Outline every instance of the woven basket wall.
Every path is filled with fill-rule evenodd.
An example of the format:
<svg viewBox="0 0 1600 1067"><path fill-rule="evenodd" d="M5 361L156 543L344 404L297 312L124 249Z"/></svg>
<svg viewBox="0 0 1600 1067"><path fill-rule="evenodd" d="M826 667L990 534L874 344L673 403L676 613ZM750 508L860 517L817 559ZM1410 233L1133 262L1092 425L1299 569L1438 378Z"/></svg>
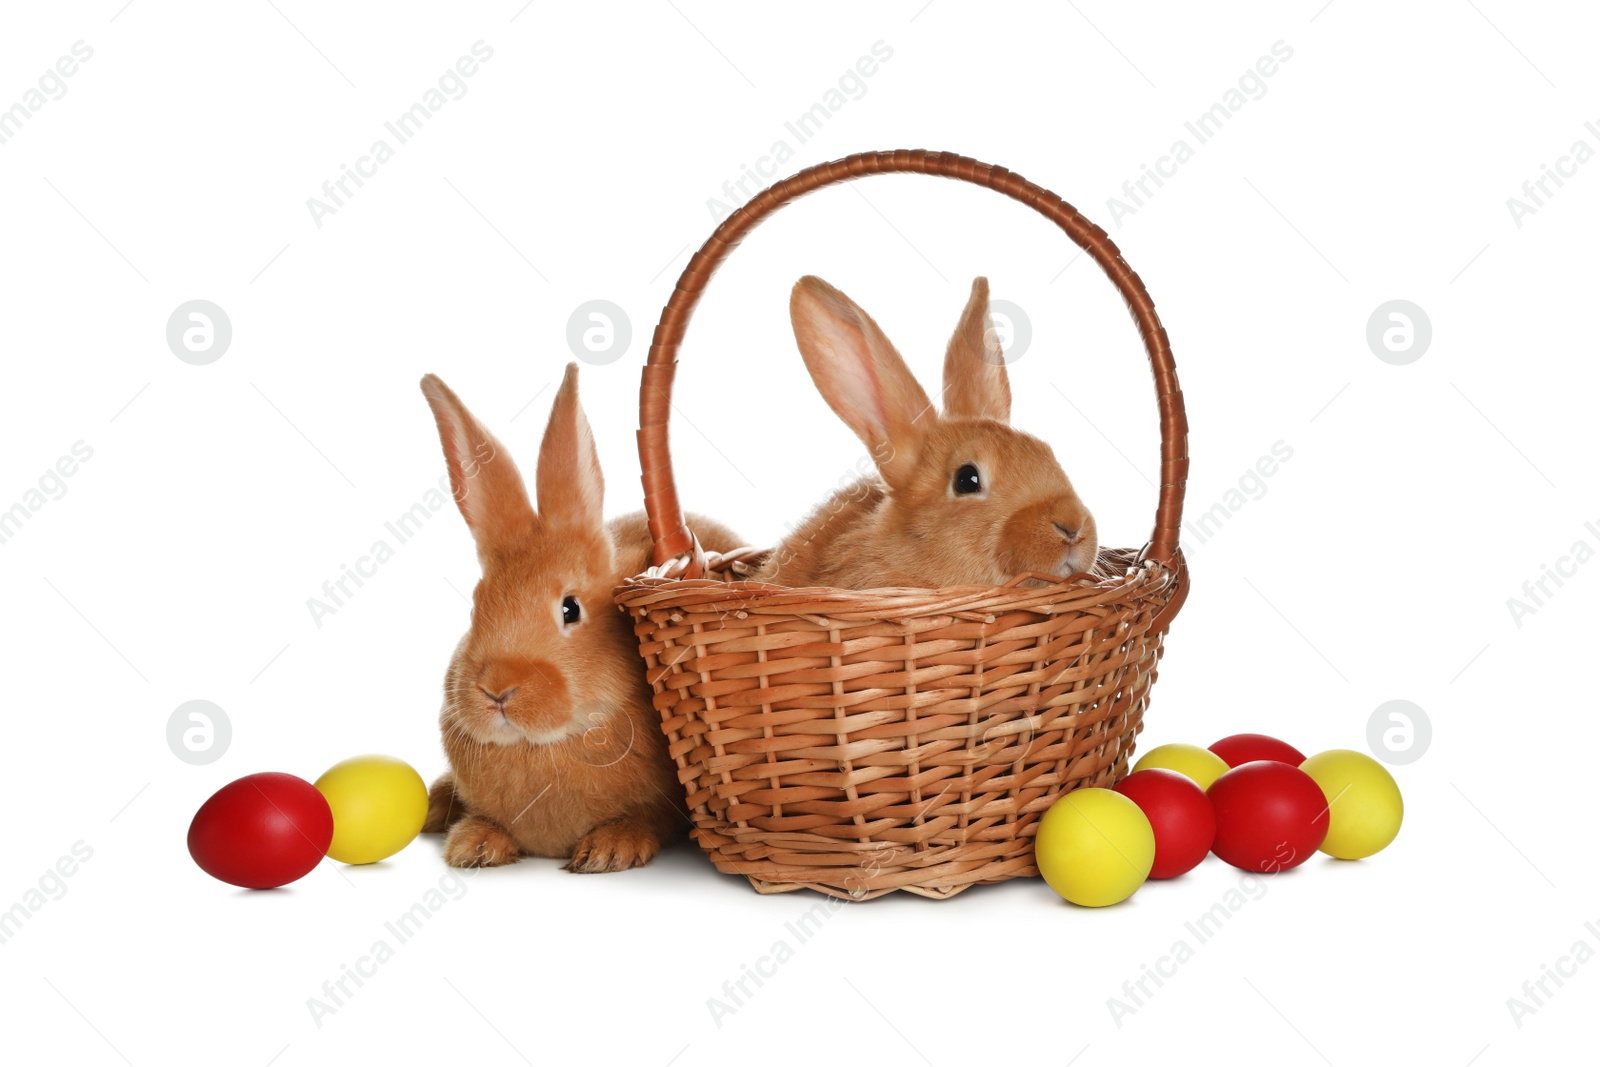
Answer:
<svg viewBox="0 0 1600 1067"><path fill-rule="evenodd" d="M900 890L943 899L976 884L1035 874L1031 838L1044 811L1067 790L1112 784L1126 772L1154 679L1167 627L1187 592L1187 573L1176 544L1187 464L1184 412L1168 342L1145 289L1105 234L1059 198L1005 170L946 153L903 151L859 155L808 169L762 193L722 223L685 270L656 330L641 390L640 452L657 566L617 588L616 602L630 613L699 842L720 871L746 876L761 893L807 888L857 901ZM865 174L922 172L984 185L1026 203L1054 222L1099 263L1127 301L1151 359L1162 429L1162 482L1154 532L1143 550L1104 550L1096 571L1113 577L1021 575L1005 586L928 590L792 589L743 580L760 559L754 552L705 553L683 522L666 442L672 380L689 315L715 269L757 222L803 193Z"/></svg>

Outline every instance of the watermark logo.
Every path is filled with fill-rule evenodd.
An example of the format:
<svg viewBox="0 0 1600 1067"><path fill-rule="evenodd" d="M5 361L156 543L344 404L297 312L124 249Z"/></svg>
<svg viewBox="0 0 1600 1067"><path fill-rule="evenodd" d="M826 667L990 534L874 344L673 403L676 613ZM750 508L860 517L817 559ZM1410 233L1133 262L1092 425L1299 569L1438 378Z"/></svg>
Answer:
<svg viewBox="0 0 1600 1067"><path fill-rule="evenodd" d="M582 762L594 767L609 767L619 762L632 752L636 736L633 716L614 712L609 714L596 711L587 714L588 726L581 735L577 755Z"/></svg>
<svg viewBox="0 0 1600 1067"><path fill-rule="evenodd" d="M1370 350L1383 362L1398 366L1414 363L1424 355L1431 344L1432 330L1430 318L1421 307L1410 301L1395 299L1380 305L1373 311L1367 323L1366 336Z"/></svg>
<svg viewBox="0 0 1600 1067"><path fill-rule="evenodd" d="M608 300L596 299L585 302L574 309L567 323L566 335L569 348L579 360L594 365L607 365L620 359L628 350L632 337L631 319L620 306Z"/></svg>
<svg viewBox="0 0 1600 1067"><path fill-rule="evenodd" d="M1031 342L1032 334L1031 321L1026 313L1019 305L1007 300L990 300L989 305L989 314L991 321L990 333L986 338L984 357L989 362L989 352L998 349L1000 362L1008 366L1017 362L1027 350Z"/></svg>
<svg viewBox="0 0 1600 1067"><path fill-rule="evenodd" d="M1412 764L1423 756L1431 745L1432 732L1431 721L1424 709L1412 702L1397 698L1379 705L1370 716L1367 726L1368 747L1377 758L1392 765Z"/></svg>
<svg viewBox="0 0 1600 1067"><path fill-rule="evenodd" d="M230 719L222 708L213 702L198 699L186 702L175 709L167 721L166 736L169 748L177 758L190 765L201 766L215 762L223 756L230 746L232 733Z"/></svg>
<svg viewBox="0 0 1600 1067"><path fill-rule="evenodd" d="M232 335L231 320L221 307L209 300L192 300L178 306L170 315L166 328L167 342L174 355L186 363L197 366L207 365L220 359L230 347Z"/></svg>

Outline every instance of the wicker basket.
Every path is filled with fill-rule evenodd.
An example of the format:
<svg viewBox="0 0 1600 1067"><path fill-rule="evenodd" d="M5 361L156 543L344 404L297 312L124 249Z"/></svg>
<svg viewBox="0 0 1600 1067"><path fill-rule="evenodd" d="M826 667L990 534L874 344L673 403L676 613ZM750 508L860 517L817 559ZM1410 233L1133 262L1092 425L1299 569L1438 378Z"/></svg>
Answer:
<svg viewBox="0 0 1600 1067"><path fill-rule="evenodd" d="M698 840L721 872L744 875L763 894L804 888L859 901L897 890L943 899L975 884L1037 874L1031 841L1040 817L1061 794L1078 787L1110 785L1126 773L1169 623L1188 590L1178 537L1187 465L1185 415L1169 345L1147 292L1106 234L1055 195L999 167L946 153L906 150L858 155L810 168L769 188L724 220L684 270L655 330L641 387L640 457L656 567L618 587L615 600L631 615ZM1121 576L1101 581L1022 574L1005 586L919 590L795 589L740 580L761 557L752 550L706 554L683 521L669 457L667 428L676 357L694 307L715 270L759 221L806 192L866 175L904 171L958 179L1005 193L1051 219L1100 264L1130 306L1151 361L1160 413L1162 478L1154 532L1143 550L1103 550L1100 571Z"/></svg>

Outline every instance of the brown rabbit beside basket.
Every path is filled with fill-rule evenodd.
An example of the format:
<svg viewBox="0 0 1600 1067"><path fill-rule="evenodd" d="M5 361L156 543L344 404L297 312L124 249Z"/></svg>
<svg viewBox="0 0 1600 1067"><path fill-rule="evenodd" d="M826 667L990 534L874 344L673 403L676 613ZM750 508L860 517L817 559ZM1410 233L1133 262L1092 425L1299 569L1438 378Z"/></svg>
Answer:
<svg viewBox="0 0 1600 1067"><path fill-rule="evenodd" d="M1188 591L1178 537L1187 460L1186 425L1171 350L1147 291L1105 233L1053 194L1005 170L953 154L904 150L862 154L807 169L769 188L724 220L686 267L656 329L641 387L640 455L655 567L619 585L614 598L630 615L697 840L721 872L744 875L762 893L808 888L847 899L869 899L897 889L941 899L978 884L1037 874L1032 845L1039 819L1055 800L1073 788L1110 785L1126 773L1169 625ZM852 581L844 573L746 551L706 552L680 510L668 449L667 427L676 359L692 310L717 267L758 222L805 192L876 173L925 173L989 187L1032 207L1061 228L1101 266L1127 302L1146 347L1155 380L1161 431L1162 478L1154 532L1143 550L1100 548L1092 576L1065 566L1019 572L1001 584L866 589L773 584L794 579ZM1065 476L1049 507L1062 511L1058 559L1071 560L1074 538L1092 537L1092 520L1072 518ZM795 303L797 333L807 298L840 309L831 289L801 282ZM844 321L874 333L870 318L847 311Z"/></svg>
<svg viewBox="0 0 1600 1067"><path fill-rule="evenodd" d="M579 401L576 363L569 365L557 393L539 452L535 481L537 512L511 454L440 379L430 374L421 383L436 423L456 503L475 540L483 575L473 593L470 627L449 659L440 714L441 735L451 768L431 787L425 832L445 833L444 859L455 867L499 866L529 855L568 859L567 870L582 873L618 871L647 863L684 826L675 787L627 626L608 601L617 581L645 567L651 543L642 514L603 521L604 482L594 438ZM711 545L732 549L740 541L712 520L693 517Z"/></svg>

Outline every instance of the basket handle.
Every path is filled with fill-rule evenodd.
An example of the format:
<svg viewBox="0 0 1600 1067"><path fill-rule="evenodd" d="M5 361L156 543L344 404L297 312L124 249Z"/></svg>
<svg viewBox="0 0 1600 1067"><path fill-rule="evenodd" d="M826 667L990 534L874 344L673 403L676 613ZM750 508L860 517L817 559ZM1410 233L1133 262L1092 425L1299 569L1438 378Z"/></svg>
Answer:
<svg viewBox="0 0 1600 1067"><path fill-rule="evenodd" d="M1098 263L1127 302L1148 354L1157 394L1161 439L1161 480L1154 528L1141 556L1177 570L1179 559L1179 530L1188 464L1186 415L1169 342L1145 286L1105 232L1056 195L1006 170L955 154L912 149L857 154L808 168L771 186L724 219L685 267L656 327L641 381L639 447L646 507L656 566L685 553L689 555L683 579L702 576L706 560L697 539L685 524L671 465L668 430L676 358L693 310L716 269L758 223L788 203L814 190L865 175L885 173L920 173L956 179L993 189L1028 205L1053 222Z"/></svg>

